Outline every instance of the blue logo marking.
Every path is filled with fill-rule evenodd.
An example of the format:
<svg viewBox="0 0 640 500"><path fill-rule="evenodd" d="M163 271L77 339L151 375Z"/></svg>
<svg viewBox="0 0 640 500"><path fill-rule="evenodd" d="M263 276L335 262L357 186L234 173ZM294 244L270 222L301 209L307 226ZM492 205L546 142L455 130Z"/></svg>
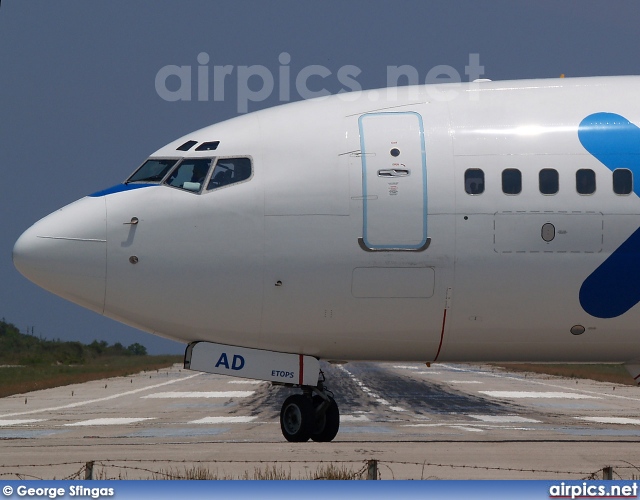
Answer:
<svg viewBox="0 0 640 500"><path fill-rule="evenodd" d="M239 355L233 355L231 367L230 368L227 354L223 352L215 366L215 368L219 368L221 366L227 369L237 370L241 370L245 365L245 361L243 357Z"/></svg>
<svg viewBox="0 0 640 500"><path fill-rule="evenodd" d="M118 184L118 185L90 194L89 197L99 197L120 192L128 191L136 189L148 187L153 186L157 186L157 184Z"/></svg>
<svg viewBox="0 0 640 500"><path fill-rule="evenodd" d="M583 282L579 294L580 304L587 313L599 318L612 318L622 315L640 301L640 257L640 227L623 243ZM633 189L635 194L640 197L640 129L621 115L601 112L587 116L579 125L578 136L581 143L586 150L612 171L618 168L625 168L633 171Z"/></svg>

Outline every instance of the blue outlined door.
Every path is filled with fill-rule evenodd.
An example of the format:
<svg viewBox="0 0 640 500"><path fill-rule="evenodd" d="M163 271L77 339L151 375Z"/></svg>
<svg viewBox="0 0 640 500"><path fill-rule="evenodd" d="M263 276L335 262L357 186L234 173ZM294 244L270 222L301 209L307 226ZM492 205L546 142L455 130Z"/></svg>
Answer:
<svg viewBox="0 0 640 500"><path fill-rule="evenodd" d="M359 127L361 147L363 194L363 234L360 245L365 249L375 251L422 251L428 246L427 227L427 177L424 132L421 115L414 112L390 112L388 113L368 113L359 117Z"/></svg>

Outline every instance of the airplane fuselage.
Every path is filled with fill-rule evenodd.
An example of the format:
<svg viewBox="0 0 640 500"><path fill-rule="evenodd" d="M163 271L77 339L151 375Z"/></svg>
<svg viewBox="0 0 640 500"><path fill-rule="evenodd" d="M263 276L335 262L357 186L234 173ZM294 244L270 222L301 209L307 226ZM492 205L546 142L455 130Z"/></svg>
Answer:
<svg viewBox="0 0 640 500"><path fill-rule="evenodd" d="M463 84L453 87L410 87L342 95L285 105L242 116L196 131L158 150L150 158L162 160L202 159L250 161L251 175L233 184L214 184L215 171L208 171L209 189L194 181L171 185L171 181L133 182L84 198L39 221L20 238L13 255L17 266L27 277L51 291L109 317L154 334L184 342L202 341L338 360L497 361L630 361L640 357L638 291L640 250L631 239L640 226L640 193L628 187L626 170L640 183L639 150L617 135L632 136L640 119L637 77L596 78ZM433 98L434 89L441 93L457 91L455 99ZM613 255L629 240L622 259Z"/></svg>

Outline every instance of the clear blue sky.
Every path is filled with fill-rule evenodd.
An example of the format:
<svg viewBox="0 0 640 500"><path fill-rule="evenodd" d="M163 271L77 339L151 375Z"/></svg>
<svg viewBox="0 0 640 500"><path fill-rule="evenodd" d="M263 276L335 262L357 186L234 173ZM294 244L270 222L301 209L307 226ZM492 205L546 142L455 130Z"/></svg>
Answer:
<svg viewBox="0 0 640 500"><path fill-rule="evenodd" d="M278 104L279 55L283 52L290 54L289 70L292 80L307 65L323 65L333 74L325 79L310 80L310 86L336 92L342 88L335 74L344 65L355 65L361 70L356 82L366 89L386 86L387 65L413 65L422 80L435 65L449 65L463 75L470 53L478 53L487 78L495 80L571 76L640 74L640 3L636 0L483 0L332 1L150 0L3 0L0 9L0 230L0 315L24 330L29 327L48 338L145 344L152 353L181 352L184 346L145 334L83 309L38 288L22 277L12 266L11 251L16 238L35 221L62 206L95 191L121 182L149 155L165 143L196 129L237 115L237 67L265 65L276 78L276 89L269 99L249 104L249 111ZM166 65L193 66L193 100L170 102L161 98L155 88L156 74ZM202 52L209 54L210 98L204 102L197 99L197 56ZM213 101L213 66L231 65L236 69L227 81L224 101ZM178 88L177 76L166 80L169 91ZM300 99L292 82L291 100ZM253 80L254 91L261 82Z"/></svg>

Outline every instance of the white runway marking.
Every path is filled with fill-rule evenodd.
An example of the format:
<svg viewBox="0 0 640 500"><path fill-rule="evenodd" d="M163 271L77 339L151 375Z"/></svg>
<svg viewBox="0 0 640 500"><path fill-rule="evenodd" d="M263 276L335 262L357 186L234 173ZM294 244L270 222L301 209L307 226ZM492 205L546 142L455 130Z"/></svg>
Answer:
<svg viewBox="0 0 640 500"><path fill-rule="evenodd" d="M520 376L499 374L488 372L481 372L482 375L497 378L507 379L525 383L557 388L565 390L570 390L582 393L591 394L595 394L597 399L606 398L611 398L635 401L639 401L637 397L631 397L593 391L582 389L576 389L557 384L554 384L546 382L542 382L537 380L525 379ZM443 363L438 365L452 370L471 373L478 373L478 370L473 370L456 367Z"/></svg>
<svg viewBox="0 0 640 500"><path fill-rule="evenodd" d="M483 382L477 381L464 381L448 380L450 381L445 381L446 383L455 384L483 384Z"/></svg>
<svg viewBox="0 0 640 500"><path fill-rule="evenodd" d="M55 407L43 408L35 410L14 413L2 415L2 417L9 417L18 416L37 413L57 411L62 409L73 408L114 399L124 396L130 395L164 386L178 382L181 382L201 375L201 373L196 373L196 374L150 386L121 393L101 398L84 401Z"/></svg>
<svg viewBox="0 0 640 500"><path fill-rule="evenodd" d="M416 428L423 427L445 427L454 425L458 425L456 424L436 423L417 423L415 424L403 424L402 427L418 427Z"/></svg>
<svg viewBox="0 0 640 500"><path fill-rule="evenodd" d="M442 363L437 364L441 367L445 368L448 370L464 372L468 372L469 373L473 372L477 372L477 370L473 370L471 369L458 367Z"/></svg>
<svg viewBox="0 0 640 500"><path fill-rule="evenodd" d="M247 423L251 422L258 417L252 416L237 416L225 417L221 416L219 417L207 417L197 420L188 422L191 424L210 424L233 423Z"/></svg>
<svg viewBox="0 0 640 500"><path fill-rule="evenodd" d="M413 370L417 370L420 368L416 366L400 365L394 365L393 368L400 369Z"/></svg>
<svg viewBox="0 0 640 500"><path fill-rule="evenodd" d="M438 423L418 423L416 424L403 424L402 427L442 427L448 424Z"/></svg>
<svg viewBox="0 0 640 500"><path fill-rule="evenodd" d="M488 415L467 415L470 417L484 422L497 423L540 423L540 421L533 419L517 416L508 416Z"/></svg>
<svg viewBox="0 0 640 500"><path fill-rule="evenodd" d="M472 427L468 427L460 425L452 425L449 427L453 428L463 430L470 432L486 432L482 429L480 429Z"/></svg>
<svg viewBox="0 0 640 500"><path fill-rule="evenodd" d="M419 371L414 373L417 373L415 374L430 375L439 375L443 373L439 371Z"/></svg>
<svg viewBox="0 0 640 500"><path fill-rule="evenodd" d="M117 425L125 425L135 423L142 421L154 419L155 418L146 417L148 418L105 418L93 419L69 424L65 424L65 426L94 426Z"/></svg>
<svg viewBox="0 0 640 500"><path fill-rule="evenodd" d="M505 429L521 431L535 431L535 428L498 425L492 425L488 423L483 424L479 423L478 424L462 423L457 424L453 423L417 423L413 424L403 424L402 427L414 427L418 428L423 427L446 427L457 428L471 431L472 432L476 431L497 430L505 430Z"/></svg>
<svg viewBox="0 0 640 500"><path fill-rule="evenodd" d="M239 384L256 385L260 385L265 383L265 382L258 380L235 380L227 382L230 384Z"/></svg>
<svg viewBox="0 0 640 500"><path fill-rule="evenodd" d="M529 398L554 399L601 399L598 397L582 394L563 392L539 392L517 391L478 391L481 393L491 397L512 399Z"/></svg>
<svg viewBox="0 0 640 500"><path fill-rule="evenodd" d="M599 423L612 424L623 424L640 425L640 419L620 417L574 417L580 420L582 420Z"/></svg>
<svg viewBox="0 0 640 500"><path fill-rule="evenodd" d="M451 424L441 423L425 424L420 423L416 424L405 424L401 427L417 427L415 428L424 427L433 427L431 428L439 427L446 427L463 430L470 432L485 432L484 430L477 427L474 427L461 424Z"/></svg>
<svg viewBox="0 0 640 500"><path fill-rule="evenodd" d="M369 422L370 420L367 416L363 415L341 415L340 418L340 422Z"/></svg>
<svg viewBox="0 0 640 500"><path fill-rule="evenodd" d="M22 425L39 422L47 420L45 419L24 419L22 420L0 420L0 427L7 426L18 425Z"/></svg>
<svg viewBox="0 0 640 500"><path fill-rule="evenodd" d="M403 412L408 411L403 408L396 406L390 406L390 409L394 411L401 412Z"/></svg>
<svg viewBox="0 0 640 500"><path fill-rule="evenodd" d="M253 395L255 391L213 391L209 392L168 392L151 394L141 397L145 399L165 399L188 398L241 398Z"/></svg>

